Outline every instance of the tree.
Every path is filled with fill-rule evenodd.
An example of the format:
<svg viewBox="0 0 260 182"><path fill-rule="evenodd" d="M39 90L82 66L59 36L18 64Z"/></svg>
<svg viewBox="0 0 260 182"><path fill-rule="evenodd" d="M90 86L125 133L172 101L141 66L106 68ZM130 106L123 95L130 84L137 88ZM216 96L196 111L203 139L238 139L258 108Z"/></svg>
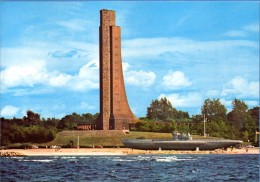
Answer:
<svg viewBox="0 0 260 182"><path fill-rule="evenodd" d="M188 119L189 117L189 116L188 112L181 111L177 111L177 118L183 120L184 119Z"/></svg>
<svg viewBox="0 0 260 182"><path fill-rule="evenodd" d="M87 123L94 123L94 122L97 118L98 114L95 114L93 115L89 113L85 113L87 114L82 114L81 118L82 117L81 121L82 119L82 122Z"/></svg>
<svg viewBox="0 0 260 182"><path fill-rule="evenodd" d="M227 116L229 123L235 127L238 131L242 131L245 130L245 123L249 116L247 112L248 108L248 107L244 102L237 99L234 99L232 102L232 104L233 108L231 112L229 112Z"/></svg>
<svg viewBox="0 0 260 182"><path fill-rule="evenodd" d="M60 120L58 124L57 128L62 129L75 129L79 123L90 123L90 124L94 123L94 122L98 116L98 113L97 113L93 115L89 113L84 114L80 115L74 112L73 114L67 115Z"/></svg>
<svg viewBox="0 0 260 182"><path fill-rule="evenodd" d="M254 141L255 134L255 130L256 130L258 126L256 119L260 117L258 116L257 115L257 108L256 108L249 110L248 111L248 107L244 102L237 99L234 99L232 102L233 107L232 111L228 113L228 120L230 124L240 132L240 138L241 138L245 141L247 140Z"/></svg>
<svg viewBox="0 0 260 182"><path fill-rule="evenodd" d="M50 118L44 119L43 117L43 125L47 128L52 128L50 127L56 128L57 127L60 120L55 118Z"/></svg>
<svg viewBox="0 0 260 182"><path fill-rule="evenodd" d="M74 113L74 116L73 114L71 115L67 115L60 120L58 124L58 128L61 129L72 129L76 128L77 124L77 115L76 117Z"/></svg>
<svg viewBox="0 0 260 182"><path fill-rule="evenodd" d="M204 104L201 109L202 113L203 116L204 114L207 119L207 121L214 121L216 122L227 121L227 117L226 114L227 110L223 104L221 103L219 99L215 99L211 100L210 99L206 99L204 102Z"/></svg>
<svg viewBox="0 0 260 182"><path fill-rule="evenodd" d="M259 107L255 107L251 109L248 110L250 111L248 111L254 121L255 124L257 128L255 129L259 131Z"/></svg>
<svg viewBox="0 0 260 182"><path fill-rule="evenodd" d="M148 132L150 131L150 126L149 121L145 120L142 120L138 122L135 127L137 131L141 131Z"/></svg>
<svg viewBox="0 0 260 182"><path fill-rule="evenodd" d="M25 117L23 118L25 122L26 125L32 125L39 124L40 122L40 115L37 113L32 112L34 111L28 110L27 112L27 116L23 116Z"/></svg>
<svg viewBox="0 0 260 182"><path fill-rule="evenodd" d="M147 118L152 120L161 121L170 121L174 119L172 118L176 118L178 112L177 111L172 105L171 102L164 97L159 100L153 100L149 107L147 109Z"/></svg>
<svg viewBox="0 0 260 182"><path fill-rule="evenodd" d="M203 116L204 114L208 122L206 124L206 133L212 136L224 138L230 138L230 137L234 138L234 136L231 136L230 133L231 128L227 121L227 116L226 114L227 110L223 104L221 103L219 99L206 99L203 106L202 105L201 111L202 115L200 117L199 115L193 118L194 121L201 119L203 122ZM202 121L198 126L198 130L201 134L204 125Z"/></svg>

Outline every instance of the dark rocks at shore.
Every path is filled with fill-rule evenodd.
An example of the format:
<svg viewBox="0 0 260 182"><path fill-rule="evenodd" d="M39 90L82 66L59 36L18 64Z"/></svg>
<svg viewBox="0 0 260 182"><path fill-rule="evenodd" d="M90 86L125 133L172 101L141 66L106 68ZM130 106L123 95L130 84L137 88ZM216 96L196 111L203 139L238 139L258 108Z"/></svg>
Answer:
<svg viewBox="0 0 260 182"><path fill-rule="evenodd" d="M1 151L0 154L1 157L14 157L25 156L25 155L18 152L9 152Z"/></svg>

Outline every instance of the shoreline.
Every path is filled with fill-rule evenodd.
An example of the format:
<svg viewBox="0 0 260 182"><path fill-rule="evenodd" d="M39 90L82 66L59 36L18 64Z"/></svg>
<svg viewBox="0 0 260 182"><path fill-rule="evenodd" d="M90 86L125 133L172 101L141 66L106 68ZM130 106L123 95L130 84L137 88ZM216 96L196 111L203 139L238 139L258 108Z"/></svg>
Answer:
<svg viewBox="0 0 260 182"><path fill-rule="evenodd" d="M66 148L62 148L60 149L12 149L0 150L1 157L20 156L99 156L132 155L164 155L171 154L175 155L186 154L192 155L197 154L214 154L221 155L226 154L230 155L241 154L258 154L259 156L259 148L248 148L248 151L246 148L229 150L223 150L219 149L210 151L193 151L171 150L144 150L125 148L72 148L74 149Z"/></svg>

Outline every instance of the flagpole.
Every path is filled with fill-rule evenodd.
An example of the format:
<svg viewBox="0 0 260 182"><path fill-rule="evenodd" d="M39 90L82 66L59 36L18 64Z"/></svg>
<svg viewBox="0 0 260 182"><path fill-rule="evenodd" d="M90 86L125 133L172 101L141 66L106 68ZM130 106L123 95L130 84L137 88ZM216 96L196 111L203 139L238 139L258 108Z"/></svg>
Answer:
<svg viewBox="0 0 260 182"><path fill-rule="evenodd" d="M204 137L206 137L206 129L205 122L206 124L205 114L204 115Z"/></svg>
<svg viewBox="0 0 260 182"><path fill-rule="evenodd" d="M78 135L77 144L77 148L79 148L79 137Z"/></svg>

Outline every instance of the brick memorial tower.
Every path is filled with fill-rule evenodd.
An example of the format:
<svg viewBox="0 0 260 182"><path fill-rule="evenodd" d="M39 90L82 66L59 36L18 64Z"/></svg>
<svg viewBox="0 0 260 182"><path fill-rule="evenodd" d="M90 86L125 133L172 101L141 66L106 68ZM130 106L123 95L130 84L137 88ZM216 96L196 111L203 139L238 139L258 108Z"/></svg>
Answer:
<svg viewBox="0 0 260 182"><path fill-rule="evenodd" d="M96 125L96 129L101 130L127 130L137 122L137 119L129 107L126 95L123 75L121 55L121 31L119 26L115 26L115 11L109 10L101 10L100 13L99 41L100 82L100 114L97 120Z"/></svg>

